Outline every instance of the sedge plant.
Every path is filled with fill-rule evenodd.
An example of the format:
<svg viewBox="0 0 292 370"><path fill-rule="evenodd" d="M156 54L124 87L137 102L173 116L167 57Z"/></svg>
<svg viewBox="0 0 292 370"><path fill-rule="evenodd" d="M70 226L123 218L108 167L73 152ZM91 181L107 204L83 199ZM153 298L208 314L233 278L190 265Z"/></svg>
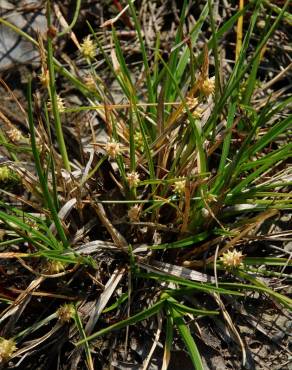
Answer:
<svg viewBox="0 0 292 370"><path fill-rule="evenodd" d="M254 36L258 19L265 11L266 1L251 2L228 18L222 25L217 26L213 16L213 2L207 1L193 26L185 36L188 2L184 0L170 54L165 58L159 33L152 50L148 50L140 20L133 1L128 0L128 14L134 27L139 47L139 79L128 61L115 19L107 23L109 30L101 33L88 22L88 35L78 52L87 72L87 79L73 74L54 57L54 46L65 33L74 29L81 2L77 2L74 17L69 27L48 36L46 51L49 74L48 94L51 101L52 118L43 103L43 113L34 109L31 83L28 84L28 126L30 134L30 149L26 154L35 167L36 204L24 202L26 211L14 207L6 200L1 201L0 219L6 238L0 242L4 255L8 248L25 246L25 252L6 254L6 258L15 258L27 267L37 259L63 263L63 269L55 269L52 278L63 279L75 303L57 310L59 294L51 306L57 313L45 312L33 325L17 333L7 323L7 338L13 338L13 358L21 355L22 340L54 320L66 309L70 314L68 320L59 320L49 333L52 337L69 326L74 327L67 336L76 346L75 365L85 356L85 366L92 370L96 361L92 346L99 337L126 342L124 353L128 351L129 331L135 333L147 319L155 327L154 318L161 318L163 329L159 339L165 344L161 367L166 370L171 360L174 338L180 338L180 345L185 348L195 369L204 369L199 347L200 339L195 325L203 316L214 323L221 319L232 333L242 354L242 362L246 363L246 350L239 331L225 306L231 301L242 302L250 293L265 296L284 309L291 310L291 299L281 290L270 287L268 277L289 279L285 270L291 263L288 255L250 255L249 241L273 238L270 233L263 234L264 226L275 222L291 209L291 169L287 165L292 149L287 137L291 131L291 116L286 115L292 98L284 94L267 96L264 105L256 104L255 97L258 91L258 76L264 49L276 30L287 17L288 0L273 18L266 17L267 26L256 42ZM79 129L89 141L87 149L80 143L80 156L75 154L68 132L63 129L62 116L95 112L105 127L106 142L100 140L92 126ZM223 73L220 53L223 39L248 12L252 12L233 67L229 73ZM66 106L61 116L59 111L56 87L61 76L77 90L87 104L80 106ZM72 284L86 277L99 288L90 312L84 309L91 299L81 292L74 298ZM119 96L114 98L110 87L98 69L98 60L102 60L107 72L118 85ZM203 48L195 47L207 24L212 30ZM5 20L0 21L39 47L38 42ZM6 166L20 167L10 145ZM14 313L12 300L5 299L7 307L2 317L3 322ZM36 135L36 126L46 140L46 147L41 152ZM48 1L47 11L48 27L52 33L51 7ZM48 271L39 270L38 275L50 280ZM114 265L105 271L103 263L108 260ZM90 55L83 52L90 42Z"/></svg>

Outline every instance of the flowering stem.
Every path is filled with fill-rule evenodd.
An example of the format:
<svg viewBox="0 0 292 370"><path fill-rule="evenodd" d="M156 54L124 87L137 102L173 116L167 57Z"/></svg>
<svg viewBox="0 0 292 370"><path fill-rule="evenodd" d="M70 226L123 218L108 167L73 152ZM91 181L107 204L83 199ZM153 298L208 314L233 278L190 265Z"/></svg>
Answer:
<svg viewBox="0 0 292 370"><path fill-rule="evenodd" d="M45 177L43 173L42 167L39 155L37 148L33 118L32 98L31 87L31 81L29 81L28 86L28 119L30 131L31 139L31 145L36 167L37 173L40 181L40 185L43 193L46 204L50 210L50 211L58 233L64 247L68 246L68 242L63 228L56 209L51 195L49 191L48 185Z"/></svg>
<svg viewBox="0 0 292 370"><path fill-rule="evenodd" d="M64 166L67 171L70 171L70 165L64 139L62 127L57 102L57 98L55 82L55 76L53 56L52 36L49 31L51 30L51 16L50 1L48 0L47 3L47 24L48 28L47 43L47 61L49 72L49 93L52 105L52 110L54 118L57 138L58 143L61 155L63 160Z"/></svg>

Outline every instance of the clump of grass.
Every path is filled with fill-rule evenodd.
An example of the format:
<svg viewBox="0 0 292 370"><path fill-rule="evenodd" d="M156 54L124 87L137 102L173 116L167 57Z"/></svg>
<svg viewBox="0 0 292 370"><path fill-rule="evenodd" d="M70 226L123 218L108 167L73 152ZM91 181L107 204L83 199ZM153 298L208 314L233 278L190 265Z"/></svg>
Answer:
<svg viewBox="0 0 292 370"><path fill-rule="evenodd" d="M248 241L271 237L258 233L264 225L291 208L291 194L287 189L291 172L286 164L291 154L291 145L285 138L291 126L291 117L284 114L292 98L279 95L269 97L264 105L257 105L254 99L262 52L286 11L288 1L256 45L252 39L261 10L261 1L251 4L237 12L216 30L211 1L206 5L186 38L183 32L188 3L183 4L173 47L167 60L163 57L158 36L154 52L147 50L142 30L133 2L129 1L128 7L140 47L142 79L135 79L126 59L113 21L110 36L112 41L110 52L104 47L109 43L88 23L89 33L79 51L95 84L89 86L65 69L53 56L53 40L49 34L46 52L38 42L33 41L47 57L43 70L50 70L46 83L53 118L44 103L42 112L34 108L31 83L28 84L28 125L31 143L29 159L35 166L36 176L31 176L38 200L31 202L19 199L28 208L24 210L1 201L0 219L7 236L0 244L4 249L2 258L15 258L27 272L25 291L18 296L16 304L8 299L1 320L6 322L6 330L15 337L16 346L11 353L12 358L31 353L23 340L52 321L57 320L42 340L58 337L59 332L71 326L74 330L66 331L67 339L76 345L74 361L78 364L85 353L85 366L90 370L98 360L92 350L99 336L125 343L123 360L127 359L129 331L137 332L144 321L158 316L160 329L152 319L152 326L161 334L157 340L165 342L162 368L167 369L177 331L196 369L203 369L194 322L204 316L223 321L241 350L243 364L246 364L246 350L238 328L225 307L229 301L241 302L249 292L266 295L276 304L291 310L291 301L285 293L272 288L262 277L286 277L285 268L292 263L287 256L250 256ZM107 141L101 143L92 126L78 128L90 142L87 149L80 143L79 156L72 151L74 146L65 132L60 113L65 114L96 111L104 124ZM39 285L59 279L71 294L53 291L54 304L33 323L19 329L11 320L22 315L22 305L29 307L30 294L37 294ZM232 71L223 75L218 54L222 39L249 8L253 12ZM79 107L58 104L55 71L66 77L89 104ZM95 58L102 58L119 87L119 101L115 101L108 86L96 68ZM210 21L212 32L203 50L193 51L204 26ZM48 273L48 263L34 267L41 260L49 261L50 266L63 266ZM214 56L214 73L210 74L209 57ZM47 10L48 26L52 29L49 1ZM97 293L86 293L86 284L97 289ZM43 150L37 143L37 135L45 141ZM76 301L58 306L58 299ZM25 192L32 194L32 189L24 184ZM6 167L0 167L2 172L5 178ZM47 294L39 292L45 302ZM82 288L76 290L76 284L81 284ZM94 304L87 308L92 298ZM22 31L15 30L29 39Z"/></svg>

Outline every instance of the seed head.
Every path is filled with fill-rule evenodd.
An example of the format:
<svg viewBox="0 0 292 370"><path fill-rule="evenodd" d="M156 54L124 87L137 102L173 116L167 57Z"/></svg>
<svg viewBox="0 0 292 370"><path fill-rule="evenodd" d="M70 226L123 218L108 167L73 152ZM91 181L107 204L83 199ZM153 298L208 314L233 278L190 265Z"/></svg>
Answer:
<svg viewBox="0 0 292 370"><path fill-rule="evenodd" d="M0 364L8 360L16 350L17 349L15 343L13 339L8 339L8 340L4 338L0 338Z"/></svg>
<svg viewBox="0 0 292 370"><path fill-rule="evenodd" d="M50 78L49 77L49 70L42 67L41 74L39 75L39 79L42 85L47 88L49 85Z"/></svg>
<svg viewBox="0 0 292 370"><path fill-rule="evenodd" d="M4 182L10 179L11 175L10 169L6 166L1 166L0 169L0 182Z"/></svg>
<svg viewBox="0 0 292 370"><path fill-rule="evenodd" d="M84 82L86 86L89 90L96 90L96 84L94 79L91 75L87 75L89 76L84 77Z"/></svg>
<svg viewBox="0 0 292 370"><path fill-rule="evenodd" d="M192 116L196 119L200 119L202 117L203 109L199 107L198 107L192 112Z"/></svg>
<svg viewBox="0 0 292 370"><path fill-rule="evenodd" d="M51 275L57 274L65 270L66 266L63 262L58 261L54 260L52 260L48 262L45 268L45 269L48 274L53 274Z"/></svg>
<svg viewBox="0 0 292 370"><path fill-rule="evenodd" d="M114 141L110 141L106 143L105 148L106 151L109 156L110 157L114 159L119 155L121 154L121 147L120 143Z"/></svg>
<svg viewBox="0 0 292 370"><path fill-rule="evenodd" d="M139 174L138 173L133 171L133 172L127 174L126 178L128 182L130 188L133 188L137 186L140 180L139 178Z"/></svg>
<svg viewBox="0 0 292 370"><path fill-rule="evenodd" d="M193 117L196 119L200 119L203 111L203 109L198 106L199 104L199 102L197 98L187 97L186 100L188 107L191 112Z"/></svg>
<svg viewBox="0 0 292 370"><path fill-rule="evenodd" d="M213 78L207 78L203 83L201 87L201 92L206 96L208 96L214 93L215 89L215 77L211 77Z"/></svg>
<svg viewBox="0 0 292 370"><path fill-rule="evenodd" d="M128 218L129 218L131 222L138 222L140 217L141 207L139 205L135 205L131 207L128 211Z"/></svg>
<svg viewBox="0 0 292 370"><path fill-rule="evenodd" d="M188 97L186 98L186 102L187 104L189 109L191 110L197 107L199 104L198 98L194 97Z"/></svg>
<svg viewBox="0 0 292 370"><path fill-rule="evenodd" d="M62 98L58 95L56 96L57 100L57 106L59 113L63 113L65 110L65 104L63 98ZM52 111L52 104L51 99L48 103L48 110L51 111Z"/></svg>
<svg viewBox="0 0 292 370"><path fill-rule="evenodd" d="M82 55L86 58L90 59L90 60L94 59L94 58L96 54L96 46L94 42L92 40L90 36L90 34L83 39L83 43L81 44L80 51Z"/></svg>
<svg viewBox="0 0 292 370"><path fill-rule="evenodd" d="M70 321L74 316L75 310L73 305L71 304L63 304L57 311L57 316L60 322L61 321L62 323L66 323Z"/></svg>
<svg viewBox="0 0 292 370"><path fill-rule="evenodd" d="M143 150L144 146L144 143L142 133L140 131L136 131L138 132L135 132L134 137L134 141L136 148L140 149L138 150Z"/></svg>
<svg viewBox="0 0 292 370"><path fill-rule="evenodd" d="M220 258L220 260L226 268L234 268L238 267L242 264L243 256L241 251L237 251L235 248L234 250L230 250L224 253L223 254Z"/></svg>
<svg viewBox="0 0 292 370"><path fill-rule="evenodd" d="M19 142L22 138L22 135L20 131L16 128L11 128L11 129L7 131L7 135L10 140L15 143Z"/></svg>
<svg viewBox="0 0 292 370"><path fill-rule="evenodd" d="M185 191L186 184L186 180L178 180L180 181L176 181L173 186L174 188L174 192L178 194L178 195L182 195Z"/></svg>

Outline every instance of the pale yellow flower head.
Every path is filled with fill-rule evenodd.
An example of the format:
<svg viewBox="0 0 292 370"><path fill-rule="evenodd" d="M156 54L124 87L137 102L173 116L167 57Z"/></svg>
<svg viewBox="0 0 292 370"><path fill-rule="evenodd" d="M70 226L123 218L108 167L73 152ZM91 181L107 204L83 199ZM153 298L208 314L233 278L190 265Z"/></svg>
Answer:
<svg viewBox="0 0 292 370"><path fill-rule="evenodd" d="M136 148L140 149L138 150L143 150L144 146L144 143L142 133L140 131L136 131L138 132L135 132L134 137L134 141Z"/></svg>
<svg viewBox="0 0 292 370"><path fill-rule="evenodd" d="M106 143L105 148L106 153L107 151L108 156L114 159L119 155L121 154L121 147L120 143L117 142L113 140Z"/></svg>
<svg viewBox="0 0 292 370"><path fill-rule="evenodd" d="M89 75L85 77L84 78L84 82L87 88L91 90L96 90L96 86L95 79L94 80L93 76Z"/></svg>
<svg viewBox="0 0 292 370"><path fill-rule="evenodd" d="M139 175L138 173L133 171L133 172L128 173L126 177L127 180L130 188L132 188L136 187L139 183L140 182Z"/></svg>
<svg viewBox="0 0 292 370"><path fill-rule="evenodd" d="M61 98L58 94L57 97L57 106L59 113L63 113L65 110L65 104L63 98ZM48 103L48 110L51 111L52 111L52 103L50 100Z"/></svg>
<svg viewBox="0 0 292 370"><path fill-rule="evenodd" d="M196 119L200 119L202 114L203 110L200 106L199 108L199 103L198 98L194 97L187 97L186 100L187 105L192 114L192 116Z"/></svg>
<svg viewBox="0 0 292 370"><path fill-rule="evenodd" d="M176 181L173 186L174 190L174 192L178 194L178 195L182 195L185 191L186 184L186 180L178 180L180 181Z"/></svg>
<svg viewBox="0 0 292 370"><path fill-rule="evenodd" d="M49 85L50 80L49 75L49 70L42 67L41 74L39 75L39 79L42 85L47 88Z"/></svg>
<svg viewBox="0 0 292 370"><path fill-rule="evenodd" d="M208 96L214 94L215 88L215 77L211 77L204 80L201 87L201 92L206 96Z"/></svg>
<svg viewBox="0 0 292 370"><path fill-rule="evenodd" d="M16 128L11 128L11 129L7 131L7 135L8 137L11 141L16 143L20 141L23 137L21 132Z"/></svg>
<svg viewBox="0 0 292 370"><path fill-rule="evenodd" d="M91 35L89 35L84 38L82 43L80 47L80 51L82 55L86 58L90 59L90 60L94 59L94 58L96 54L96 45L92 40L90 36Z"/></svg>
<svg viewBox="0 0 292 370"><path fill-rule="evenodd" d="M52 260L48 262L45 268L46 272L49 274L57 274L65 270L66 266L63 262L55 260Z"/></svg>
<svg viewBox="0 0 292 370"><path fill-rule="evenodd" d="M197 107L199 104L198 98L194 97L188 97L186 98L186 102L187 104L189 109L191 110Z"/></svg>
<svg viewBox="0 0 292 370"><path fill-rule="evenodd" d="M74 317L75 311L74 306L71 304L63 304L57 311L57 316L60 322L61 321L62 323L66 323L68 322Z"/></svg>
<svg viewBox="0 0 292 370"><path fill-rule="evenodd" d="M10 169L6 166L1 166L0 169L0 182L4 182L8 180L11 176L11 174Z"/></svg>
<svg viewBox="0 0 292 370"><path fill-rule="evenodd" d="M244 256L243 256L241 251L237 251L236 249L231 250L233 251L230 250L224 253L223 254L220 258L220 260L226 268L236 268L240 266L241 266L242 262Z"/></svg>
<svg viewBox="0 0 292 370"><path fill-rule="evenodd" d="M17 349L16 346L15 341L12 339L10 339L0 338L0 364L8 360L16 350Z"/></svg>
<svg viewBox="0 0 292 370"><path fill-rule="evenodd" d="M131 222L138 222L139 220L141 209L142 208L138 205L135 205L131 207L128 211L128 218L129 218Z"/></svg>
<svg viewBox="0 0 292 370"><path fill-rule="evenodd" d="M199 107L198 107L192 112L192 116L196 119L200 119L202 117L203 109Z"/></svg>

